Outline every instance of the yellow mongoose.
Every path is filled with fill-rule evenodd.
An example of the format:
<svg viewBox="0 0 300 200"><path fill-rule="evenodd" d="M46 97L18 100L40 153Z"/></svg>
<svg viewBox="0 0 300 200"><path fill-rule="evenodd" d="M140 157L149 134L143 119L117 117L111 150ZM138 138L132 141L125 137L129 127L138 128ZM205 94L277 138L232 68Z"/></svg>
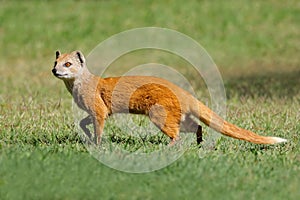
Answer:
<svg viewBox="0 0 300 200"><path fill-rule="evenodd" d="M171 144L175 142L179 137L180 129L189 132L196 132L198 144L202 141L202 128L190 116L194 116L207 125L219 132L227 136L259 144L273 144L287 141L282 138L261 136L247 130L238 127L224 120L185 90L166 80L160 78L148 76L132 76L101 78L90 73L87 68L85 59L83 55L80 51L75 51L68 54L62 54L56 50L56 59L52 73L58 78L63 80L68 90L72 95L75 101L79 107L87 112L89 116L80 122L82 129L87 130L86 125L93 122L94 128L95 142L100 143L102 130L103 131L105 120L108 116L114 113L126 113L143 114L149 116L150 120L164 133L171 138Z"/></svg>

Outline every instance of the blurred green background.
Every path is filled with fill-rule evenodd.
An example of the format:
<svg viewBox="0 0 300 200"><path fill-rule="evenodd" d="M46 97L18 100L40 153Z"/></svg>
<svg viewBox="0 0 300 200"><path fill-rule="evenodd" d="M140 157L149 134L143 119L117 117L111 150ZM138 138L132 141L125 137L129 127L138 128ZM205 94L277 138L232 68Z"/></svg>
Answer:
<svg viewBox="0 0 300 200"><path fill-rule="evenodd" d="M300 62L299 58L300 42L300 2L296 0L286 1L273 0L267 1L179 1L130 1L0 1L0 169L0 199L157 199L204 199L300 199L300 175L299 136L300 104ZM67 52L79 49L86 55L100 42L115 34L129 29L149 26L168 28L181 32L193 38L205 48L218 66L223 78L227 95L228 120L242 127L267 135L274 135L290 139L287 144L272 146L255 145L226 138L221 139L212 155L200 160L198 156L198 147L194 144L184 156L170 166L159 171L146 174L128 174L108 168L90 156L74 129L71 106L71 98L63 84L51 74L56 49ZM138 61L139 53L114 64L127 66ZM184 67L184 62L178 61L178 67ZM199 94L206 89L199 86ZM189 78L196 83L191 73Z"/></svg>

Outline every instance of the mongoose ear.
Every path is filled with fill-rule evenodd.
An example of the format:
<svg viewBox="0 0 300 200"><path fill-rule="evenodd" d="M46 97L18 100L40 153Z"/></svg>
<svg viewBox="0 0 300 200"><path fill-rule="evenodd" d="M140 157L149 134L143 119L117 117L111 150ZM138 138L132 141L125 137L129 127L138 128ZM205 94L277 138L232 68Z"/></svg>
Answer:
<svg viewBox="0 0 300 200"><path fill-rule="evenodd" d="M85 57L84 56L80 51L76 51L76 55L77 55L80 62L80 63L84 64L82 63L85 63Z"/></svg>
<svg viewBox="0 0 300 200"><path fill-rule="evenodd" d="M56 53L56 59L58 59L59 58L61 54L59 50L57 50Z"/></svg>

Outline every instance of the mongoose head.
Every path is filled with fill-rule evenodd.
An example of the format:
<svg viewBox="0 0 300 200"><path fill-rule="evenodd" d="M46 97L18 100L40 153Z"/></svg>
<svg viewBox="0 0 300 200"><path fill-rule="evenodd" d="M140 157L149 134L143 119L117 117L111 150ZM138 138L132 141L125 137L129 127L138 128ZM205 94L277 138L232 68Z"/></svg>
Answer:
<svg viewBox="0 0 300 200"><path fill-rule="evenodd" d="M68 54L61 54L60 51L56 51L56 59L54 63L54 68L52 69L52 73L58 78L65 80L71 80L76 78L83 70L86 66L85 63L85 59L83 55L80 51L74 51Z"/></svg>

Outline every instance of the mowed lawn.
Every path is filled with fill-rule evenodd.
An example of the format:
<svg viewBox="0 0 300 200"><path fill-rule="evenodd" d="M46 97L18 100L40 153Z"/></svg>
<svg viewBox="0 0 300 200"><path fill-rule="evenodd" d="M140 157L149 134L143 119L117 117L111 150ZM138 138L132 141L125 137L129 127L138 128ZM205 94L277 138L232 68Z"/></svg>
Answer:
<svg viewBox="0 0 300 200"><path fill-rule="evenodd" d="M300 152L299 148L300 130L300 62L299 58L300 46L300 5L298 0L283 2L278 0L266 1L177 1L0 1L0 199L296 199L300 199ZM278 136L288 139L287 143L273 146L252 144L223 137L217 143L215 149L203 157L199 155L199 149L195 141L177 161L160 170L148 173L135 174L118 171L105 166L89 154L75 128L73 116L71 95L67 91L63 83L51 74L56 49L67 52L79 49L86 55L100 42L115 34L129 29L148 26L169 28L186 34L201 44L209 53L219 68L223 78L227 96L227 120L244 128L252 130L262 135ZM199 99L205 102L210 101L206 93L207 89L193 73L186 72L185 76L191 81ZM127 67L143 61L140 55L152 54L150 50L120 58L114 65ZM122 129L116 136L121 140L120 144L134 151L139 141L122 134ZM186 63L178 58L164 63L184 70ZM207 137L208 128L204 128L204 136ZM156 145L163 141L156 138Z"/></svg>

